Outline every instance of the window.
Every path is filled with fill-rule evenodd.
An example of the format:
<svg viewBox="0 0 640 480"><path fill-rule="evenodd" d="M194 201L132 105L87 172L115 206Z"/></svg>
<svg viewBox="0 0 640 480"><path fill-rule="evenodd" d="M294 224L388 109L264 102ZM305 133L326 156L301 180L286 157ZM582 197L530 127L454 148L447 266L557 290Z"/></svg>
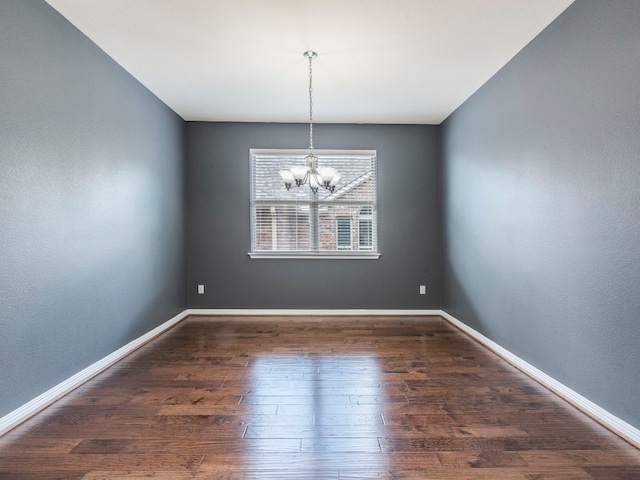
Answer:
<svg viewBox="0 0 640 480"><path fill-rule="evenodd" d="M360 209L358 221L358 226L359 249L362 250L373 250L373 209L369 206L365 206Z"/></svg>
<svg viewBox="0 0 640 480"><path fill-rule="evenodd" d="M338 250L352 250L351 227L351 217L337 217L337 246Z"/></svg>
<svg viewBox="0 0 640 480"><path fill-rule="evenodd" d="M378 258L377 245L377 209L376 198L377 176L377 159L375 151L348 151L316 150L319 166L328 166L337 169L341 177L333 193L320 188L315 195L307 185L286 190L279 173L281 169L296 165L303 165L307 150L266 150L250 149L251 188L251 246L250 257L255 258L310 258Z"/></svg>

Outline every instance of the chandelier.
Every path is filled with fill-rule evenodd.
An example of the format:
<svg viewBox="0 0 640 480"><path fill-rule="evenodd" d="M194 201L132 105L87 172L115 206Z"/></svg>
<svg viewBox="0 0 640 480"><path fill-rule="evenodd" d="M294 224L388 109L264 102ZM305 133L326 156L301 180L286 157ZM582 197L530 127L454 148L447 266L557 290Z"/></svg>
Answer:
<svg viewBox="0 0 640 480"><path fill-rule="evenodd" d="M279 172L284 182L285 188L289 191L294 182L297 187L307 184L315 195L320 187L329 191L333 192L341 176L336 169L329 167L318 167L318 157L314 154L313 139L313 117L312 60L317 57L317 53L313 51L307 51L302 55L309 60L309 134L310 138L309 143L308 152L305 158L305 165L291 166Z"/></svg>

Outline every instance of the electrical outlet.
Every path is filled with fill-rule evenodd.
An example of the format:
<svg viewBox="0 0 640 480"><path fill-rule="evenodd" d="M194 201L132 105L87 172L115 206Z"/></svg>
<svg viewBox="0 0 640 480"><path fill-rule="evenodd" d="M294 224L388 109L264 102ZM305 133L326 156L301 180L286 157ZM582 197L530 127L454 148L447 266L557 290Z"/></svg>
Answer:
<svg viewBox="0 0 640 480"><path fill-rule="evenodd" d="M425 295L426 293L426 285L420 285L419 288L419 294L421 295Z"/></svg>
<svg viewBox="0 0 640 480"><path fill-rule="evenodd" d="M204 294L205 292L205 286L203 285L198 285L198 286L197 290L198 294Z"/></svg>

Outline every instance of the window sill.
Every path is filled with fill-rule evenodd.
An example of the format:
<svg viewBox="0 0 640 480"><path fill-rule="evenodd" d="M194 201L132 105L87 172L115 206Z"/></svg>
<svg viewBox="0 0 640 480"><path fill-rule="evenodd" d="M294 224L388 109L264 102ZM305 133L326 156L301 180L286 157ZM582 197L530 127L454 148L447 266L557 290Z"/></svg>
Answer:
<svg viewBox="0 0 640 480"><path fill-rule="evenodd" d="M378 259L382 255L378 252L364 251L351 252L341 251L337 252L331 251L333 252L249 252L248 254L250 258L255 259L323 259L327 260L331 259L346 260L367 260Z"/></svg>

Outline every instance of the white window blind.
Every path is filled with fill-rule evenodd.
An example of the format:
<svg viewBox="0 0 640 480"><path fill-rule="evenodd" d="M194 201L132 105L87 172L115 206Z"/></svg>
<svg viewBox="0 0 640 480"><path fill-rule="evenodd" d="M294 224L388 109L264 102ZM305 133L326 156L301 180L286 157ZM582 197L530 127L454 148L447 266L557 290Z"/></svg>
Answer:
<svg viewBox="0 0 640 480"><path fill-rule="evenodd" d="M314 194L308 185L294 186L287 192L279 173L282 169L305 164L306 150L266 150L250 149L251 192L251 257L286 257L309 256L320 257L375 258L379 256L377 244L377 159L375 151L350 151L316 150L319 166L335 168L342 176L333 193L321 188ZM362 211L366 212L366 222L362 221Z"/></svg>

